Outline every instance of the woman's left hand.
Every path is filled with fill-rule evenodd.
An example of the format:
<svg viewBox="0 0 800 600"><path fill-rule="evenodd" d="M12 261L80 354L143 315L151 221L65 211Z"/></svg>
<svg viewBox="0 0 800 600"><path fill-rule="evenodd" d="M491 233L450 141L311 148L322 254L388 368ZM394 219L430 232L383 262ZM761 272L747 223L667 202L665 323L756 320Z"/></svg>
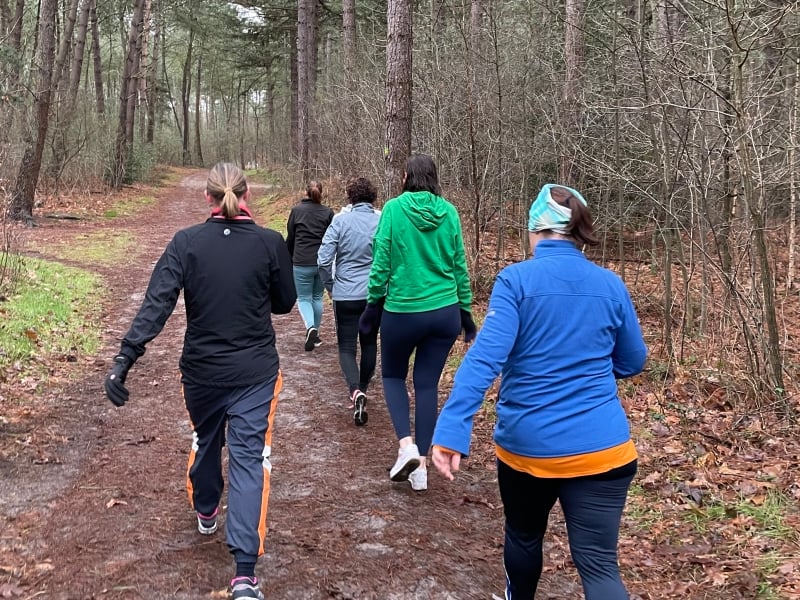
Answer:
<svg viewBox="0 0 800 600"><path fill-rule="evenodd" d="M432 450L432 461L439 472L445 477L450 480L454 480L454 472L460 469L461 454L446 451L439 447L434 446Z"/></svg>

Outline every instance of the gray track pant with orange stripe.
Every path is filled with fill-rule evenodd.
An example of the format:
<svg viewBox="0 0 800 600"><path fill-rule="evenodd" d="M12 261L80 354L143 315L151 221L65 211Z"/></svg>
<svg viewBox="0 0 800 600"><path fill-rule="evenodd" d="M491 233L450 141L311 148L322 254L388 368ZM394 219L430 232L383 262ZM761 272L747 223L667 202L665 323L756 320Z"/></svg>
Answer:
<svg viewBox="0 0 800 600"><path fill-rule="evenodd" d="M222 449L225 444L227 424L228 470L228 507L225 525L227 545L235 556L245 555L254 559L264 553L271 467L270 458L274 416L282 381L280 373L275 378L255 385L233 388L217 388L185 383L183 387L184 398L193 429L193 442L188 465L187 488L192 509L203 514L213 514L219 505L224 487L222 468Z"/></svg>

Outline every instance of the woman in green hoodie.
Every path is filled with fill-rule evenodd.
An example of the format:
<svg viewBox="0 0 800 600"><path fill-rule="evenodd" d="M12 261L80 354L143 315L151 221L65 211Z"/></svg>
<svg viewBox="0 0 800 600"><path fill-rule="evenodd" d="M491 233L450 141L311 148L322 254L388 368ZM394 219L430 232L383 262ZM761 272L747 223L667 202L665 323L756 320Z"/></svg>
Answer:
<svg viewBox="0 0 800 600"><path fill-rule="evenodd" d="M427 490L426 461L438 412L438 383L449 352L462 329L467 343L475 338L476 328L471 316L472 295L466 261L460 219L456 208L441 196L436 166L431 157L423 154L411 155L406 163L402 194L386 202L373 241L373 261L369 277L367 305L360 322L361 333L368 334L380 325L382 378L386 402L399 442L398 457L389 474L393 481L410 481L413 490ZM415 437L410 434L410 403L406 380L412 353L414 357L413 382L415 401Z"/></svg>

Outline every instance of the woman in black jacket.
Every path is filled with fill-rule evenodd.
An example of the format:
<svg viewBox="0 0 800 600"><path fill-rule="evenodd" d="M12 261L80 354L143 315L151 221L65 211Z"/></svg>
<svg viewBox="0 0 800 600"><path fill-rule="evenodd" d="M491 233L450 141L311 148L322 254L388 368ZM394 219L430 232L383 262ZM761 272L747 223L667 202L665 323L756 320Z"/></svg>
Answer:
<svg viewBox="0 0 800 600"><path fill-rule="evenodd" d="M229 459L226 540L237 567L231 583L233 600L264 600L254 573L257 559L263 553L271 469L270 456L273 418L282 382L271 314L288 314L296 300L289 253L280 233L256 225L245 203L250 194L243 172L233 164L219 163L209 173L205 194L212 214L205 222L177 232L154 268L143 303L121 345L105 384L106 395L118 407L129 399L125 383L129 369L145 353L145 346L161 332L183 289L187 319L183 351L180 361L184 399L193 429L193 443L189 458L187 487L200 534L211 535L216 531L223 487L221 451L227 442Z"/></svg>
<svg viewBox="0 0 800 600"><path fill-rule="evenodd" d="M287 224L287 243L294 267L294 280L298 298L298 308L306 327L304 347L306 351L311 351L322 343L319 332L323 311L323 301L324 285L318 271L317 260L318 251L325 233L333 218L332 208L322 205L322 184L316 181L310 181L306 191L307 196L291 209Z"/></svg>

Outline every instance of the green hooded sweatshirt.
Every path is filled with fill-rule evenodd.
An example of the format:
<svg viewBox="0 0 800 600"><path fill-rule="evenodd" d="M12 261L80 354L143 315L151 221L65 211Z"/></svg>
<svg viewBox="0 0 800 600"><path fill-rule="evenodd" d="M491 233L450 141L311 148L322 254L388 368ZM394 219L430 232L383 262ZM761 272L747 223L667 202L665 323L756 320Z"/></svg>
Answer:
<svg viewBox="0 0 800 600"><path fill-rule="evenodd" d="M404 193L386 202L373 241L373 258L368 287L368 303L374 303L385 297L385 310L398 313L414 313L434 310L455 304L470 312L472 297L459 216L455 207L443 198L426 191Z"/></svg>

